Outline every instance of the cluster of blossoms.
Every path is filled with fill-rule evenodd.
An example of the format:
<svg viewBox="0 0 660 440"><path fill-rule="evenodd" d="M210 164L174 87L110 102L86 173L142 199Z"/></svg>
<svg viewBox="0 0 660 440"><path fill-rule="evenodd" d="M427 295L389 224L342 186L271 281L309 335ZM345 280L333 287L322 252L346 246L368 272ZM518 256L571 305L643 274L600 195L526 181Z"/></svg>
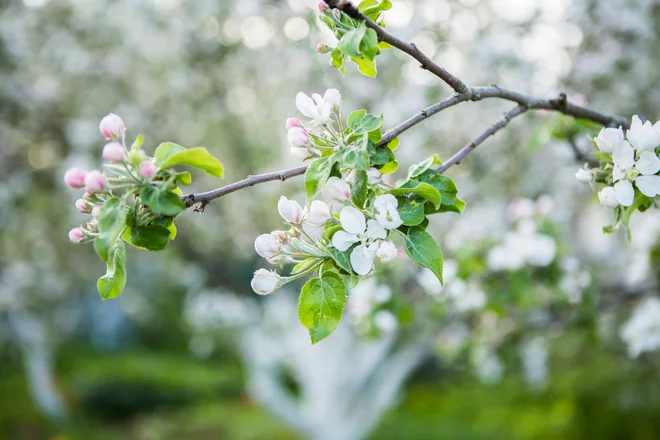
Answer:
<svg viewBox="0 0 660 440"><path fill-rule="evenodd" d="M599 150L596 156L602 163L601 168L582 168L576 174L576 178L582 183L602 183L607 185L598 192L600 203L608 207L624 209L632 207L642 195L651 199L660 194L660 178L657 174L660 170L660 158L658 158L658 147L660 147L660 121L653 125L649 120L643 123L638 116L634 116L630 128L625 134L622 128L603 128L594 140ZM647 204L641 201L636 208Z"/></svg>
<svg viewBox="0 0 660 440"><path fill-rule="evenodd" d="M296 95L296 106L303 115L311 119L312 123L324 128L323 132L317 133L304 127L303 123L298 118L288 118L285 125L288 131L287 137L292 155L301 160L322 156L324 151L333 150L336 146L337 141L342 138L341 133L341 124L339 128L340 132L335 131L331 122L334 115L340 125L339 110L342 98L340 92L335 89L328 89L323 96L316 94L309 96L301 92Z"/></svg>
<svg viewBox="0 0 660 440"><path fill-rule="evenodd" d="M387 240L391 230L403 224L397 210L397 199L388 194L378 196L374 204L375 210L368 213L352 206L349 182L332 176L321 192L325 201L313 200L309 207L304 208L296 201L282 196L278 203L278 213L290 227L288 231L280 230L258 236L255 242L255 251L273 265L297 264L302 270L289 277L283 277L274 272L263 269L256 270L251 284L254 291L262 295L271 293L286 283L302 277L320 268L323 263L333 259L332 249L343 253L351 249L349 256L350 267L356 275L366 276L372 273L376 256L384 263L391 262L398 254L397 248L392 242Z"/></svg>
<svg viewBox="0 0 660 440"><path fill-rule="evenodd" d="M74 189L85 189L85 194L74 203L78 212L91 214L91 220L84 226L77 227L70 230L68 235L71 242L76 243L92 240L99 234L98 227L98 218L103 205L111 195L112 189L125 188L128 182L139 180L150 181L156 175L158 168L154 161L147 158L138 145L130 151L126 148L125 139L126 128L122 119L118 116L111 113L102 119L99 126L100 132L109 143L104 146L101 157L110 163L105 165L106 170L114 172L115 177L107 177L106 173L96 170L85 171L79 168L72 168L66 171L64 178L65 184Z"/></svg>

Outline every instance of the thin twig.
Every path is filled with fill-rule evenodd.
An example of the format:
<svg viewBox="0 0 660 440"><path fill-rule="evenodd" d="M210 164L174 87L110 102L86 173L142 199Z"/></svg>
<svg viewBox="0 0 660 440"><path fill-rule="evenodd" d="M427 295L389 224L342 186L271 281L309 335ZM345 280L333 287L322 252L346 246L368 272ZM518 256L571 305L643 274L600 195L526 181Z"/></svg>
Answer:
<svg viewBox="0 0 660 440"><path fill-rule="evenodd" d="M488 138L507 126L512 119L526 112L528 108L522 105L519 105L508 112L497 122L490 127L474 140L462 148L442 165L437 170L438 173L442 173L453 165L458 165L463 159L466 156Z"/></svg>

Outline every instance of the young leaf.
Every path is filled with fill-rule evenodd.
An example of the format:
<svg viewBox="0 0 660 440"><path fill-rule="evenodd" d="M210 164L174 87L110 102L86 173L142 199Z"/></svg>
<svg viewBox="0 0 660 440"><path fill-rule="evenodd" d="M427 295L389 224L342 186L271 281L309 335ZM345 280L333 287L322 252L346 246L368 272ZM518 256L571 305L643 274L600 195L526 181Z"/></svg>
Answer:
<svg viewBox="0 0 660 440"><path fill-rule="evenodd" d="M345 271L350 274L352 274L353 270L350 263L350 249L344 252L338 250L332 246L326 248L331 255L337 266Z"/></svg>
<svg viewBox="0 0 660 440"><path fill-rule="evenodd" d="M340 225L328 225L322 234L322 238L327 241L331 240L333 235L338 231L343 229L344 228Z"/></svg>
<svg viewBox="0 0 660 440"><path fill-rule="evenodd" d="M349 127L353 125L358 118L363 116L367 114L367 110L361 109L354 111L348 115L347 119L347 123Z"/></svg>
<svg viewBox="0 0 660 440"><path fill-rule="evenodd" d="M166 142L160 144L155 151L154 158L157 164L161 165L171 156L175 154L186 150L183 146L170 142Z"/></svg>
<svg viewBox="0 0 660 440"><path fill-rule="evenodd" d="M367 134L372 131L379 129L383 123L383 118L382 114L378 116L371 114L366 113L358 116L349 121L349 127L353 130L354 134Z"/></svg>
<svg viewBox="0 0 660 440"><path fill-rule="evenodd" d="M368 180L366 171L360 170L355 172L353 181L351 185L351 198L354 204L359 208L363 208L367 198Z"/></svg>
<svg viewBox="0 0 660 440"><path fill-rule="evenodd" d="M312 345L327 337L335 331L341 319L347 296L346 288L342 280L336 273L327 271L322 273L320 278L314 278L310 280L303 286L299 300L298 313L300 321L309 331Z"/></svg>
<svg viewBox="0 0 660 440"><path fill-rule="evenodd" d="M362 22L358 27L347 32L342 36L338 43L337 48L341 50L345 54L352 57L358 57L362 55L360 48L360 44L365 36L367 30L366 23Z"/></svg>
<svg viewBox="0 0 660 440"><path fill-rule="evenodd" d="M396 160L392 160L394 161L391 161L379 168L380 173L383 174L390 174L396 172L398 168L399 163Z"/></svg>
<svg viewBox="0 0 660 440"><path fill-rule="evenodd" d="M425 219L425 203L417 203L414 199L412 201L405 197L397 197L398 203L397 209L405 226L413 226L418 225Z"/></svg>
<svg viewBox="0 0 660 440"><path fill-rule="evenodd" d="M156 213L168 216L175 216L185 210L185 206L180 197L167 189L164 185L157 187L149 186L142 189L140 195L143 203Z"/></svg>
<svg viewBox="0 0 660 440"><path fill-rule="evenodd" d="M458 191L453 180L448 177L438 174L431 170L428 170L417 177L417 180L427 183L431 185L438 190L442 197L442 205L454 205Z"/></svg>
<svg viewBox="0 0 660 440"><path fill-rule="evenodd" d="M115 240L113 246L110 250L107 262L107 269L106 274L99 279L97 283L97 288L102 300L119 297L122 293L126 283L126 259L124 242L120 240Z"/></svg>
<svg viewBox="0 0 660 440"><path fill-rule="evenodd" d="M375 22L378 18L378 17L382 11L389 10L392 6L391 0L364 0L359 4L358 9L362 12L369 18Z"/></svg>
<svg viewBox="0 0 660 440"><path fill-rule="evenodd" d="M433 166L438 165L443 165L438 155L434 153L434 155L417 164L411 165L409 169L408 175L408 179L413 179L424 173L426 171Z"/></svg>
<svg viewBox="0 0 660 440"><path fill-rule="evenodd" d="M335 67L345 76L346 72L345 69L345 65L346 55L342 51L336 48L331 51L331 65Z"/></svg>
<svg viewBox="0 0 660 440"><path fill-rule="evenodd" d="M291 275L294 275L304 271L304 270L308 269L318 261L316 258L308 258L294 266L291 271Z"/></svg>
<svg viewBox="0 0 660 440"><path fill-rule="evenodd" d="M442 284L443 281L442 275L443 271L443 258L442 253L438 245L430 235L419 226L410 227L404 237L405 249L410 258L421 266L431 270Z"/></svg>
<svg viewBox="0 0 660 440"><path fill-rule="evenodd" d="M370 166L370 160L366 145L363 139L359 139L355 144L341 149L335 156L341 167L342 168L350 168L358 170L368 170Z"/></svg>
<svg viewBox="0 0 660 440"><path fill-rule="evenodd" d="M351 59L357 66L359 72L365 76L372 78L376 78L377 74L376 60L369 60L364 58L358 57L352 57Z"/></svg>
<svg viewBox="0 0 660 440"><path fill-rule="evenodd" d="M117 197L112 197L105 202L99 214L98 221L99 236L94 242L94 248L101 259L105 262L107 262L110 250L126 225L126 214L125 205Z"/></svg>
<svg viewBox="0 0 660 440"><path fill-rule="evenodd" d="M330 176L334 160L329 157L317 159L311 162L304 175L307 198L311 200L316 196L319 191L325 184Z"/></svg>
<svg viewBox="0 0 660 440"><path fill-rule="evenodd" d="M152 251L157 251L165 249L169 243L170 239L170 230L165 226L158 224L151 224L146 226L142 226L131 230L130 243L136 247Z"/></svg>
<svg viewBox="0 0 660 440"><path fill-rule="evenodd" d="M433 204L437 208L439 208L442 202L441 193L435 188L427 183L421 182L414 180L409 180L399 187L388 191L389 193L397 196L402 195L414 194L423 197Z"/></svg>
<svg viewBox="0 0 660 440"><path fill-rule="evenodd" d="M368 60L373 60L379 53L378 42L378 38L376 33L374 29L367 28L364 36L360 44L360 50L362 57Z"/></svg>
<svg viewBox="0 0 660 440"><path fill-rule="evenodd" d="M458 198L456 198L454 203L450 205L444 205L444 204L437 209L427 204L425 207L424 211L426 215L436 214L437 213L452 212L462 214L466 206L466 202Z"/></svg>
<svg viewBox="0 0 660 440"><path fill-rule="evenodd" d="M181 184L185 186L189 186L192 182L192 177L190 173L186 171L187 172L178 173L176 178L176 182Z"/></svg>
<svg viewBox="0 0 660 440"><path fill-rule="evenodd" d="M223 177L223 167L219 160L210 154L206 148L200 147L188 149L171 154L169 154L166 159L160 164L162 168L167 168L176 165L186 165L203 170L209 174L218 177Z"/></svg>

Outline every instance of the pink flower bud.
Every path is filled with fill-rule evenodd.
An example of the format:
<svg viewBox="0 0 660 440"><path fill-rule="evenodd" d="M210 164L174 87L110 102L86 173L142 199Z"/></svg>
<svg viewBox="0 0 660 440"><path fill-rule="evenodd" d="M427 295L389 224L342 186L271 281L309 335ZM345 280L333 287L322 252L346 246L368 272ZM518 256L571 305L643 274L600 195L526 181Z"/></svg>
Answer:
<svg viewBox="0 0 660 440"><path fill-rule="evenodd" d="M101 211L102 207L101 205L97 205L92 208L91 213L92 217L97 218L99 215Z"/></svg>
<svg viewBox="0 0 660 440"><path fill-rule="evenodd" d="M332 217L329 208L326 203L318 200L314 200L311 204L309 211L306 216L305 221L309 224L313 226L321 226L327 223Z"/></svg>
<svg viewBox="0 0 660 440"><path fill-rule="evenodd" d="M77 168L73 168L68 170L65 174L64 179L65 183L70 187L74 189L79 189L85 187L85 178L86 174L84 170Z"/></svg>
<svg viewBox="0 0 660 440"><path fill-rule="evenodd" d="M123 120L118 116L112 113L110 113L101 120L99 127L101 133L105 138L109 140L113 140L121 138L124 134L126 130Z"/></svg>
<svg viewBox="0 0 660 440"><path fill-rule="evenodd" d="M289 143L291 147L295 148L299 148L308 145L309 141L309 136L306 130L302 128L298 127L292 127L287 134L287 138Z"/></svg>
<svg viewBox="0 0 660 440"><path fill-rule="evenodd" d="M303 215L302 208L295 200L290 200L285 197L286 196L282 196L278 202L278 211L284 220L289 223L296 224L300 224Z"/></svg>
<svg viewBox="0 0 660 440"><path fill-rule="evenodd" d="M286 129L289 130L294 127L297 127L302 128L302 124L300 120L296 118L287 118L285 125Z"/></svg>
<svg viewBox="0 0 660 440"><path fill-rule="evenodd" d="M71 243L80 243L85 238L85 234L82 228L78 227L71 229L68 234L69 239Z"/></svg>
<svg viewBox="0 0 660 440"><path fill-rule="evenodd" d="M152 179L156 174L158 170L158 167L153 160L147 160L140 165L140 171L143 177L147 178L148 179Z"/></svg>
<svg viewBox="0 0 660 440"><path fill-rule="evenodd" d="M261 234L255 241L254 246L257 254L264 258L269 259L273 258L279 252L280 242L276 237L270 234Z"/></svg>
<svg viewBox="0 0 660 440"><path fill-rule="evenodd" d="M319 1L318 6L319 11L322 12L323 12L329 9L329 8L328 4L324 1Z"/></svg>
<svg viewBox="0 0 660 440"><path fill-rule="evenodd" d="M103 191L105 188L106 184L104 175L98 170L92 170L85 175L84 182L85 188L87 192L92 193Z"/></svg>
<svg viewBox="0 0 660 440"><path fill-rule="evenodd" d="M328 179L327 184L323 188L321 192L323 196L326 200L332 204L338 204L343 203L350 199L350 187L348 183L343 180L333 176Z"/></svg>
<svg viewBox="0 0 660 440"><path fill-rule="evenodd" d="M82 199L78 199L75 203L75 206L77 210L81 213L85 213L88 212L88 207L86 202Z"/></svg>
<svg viewBox="0 0 660 440"><path fill-rule="evenodd" d="M121 162L124 158L124 147L117 142L111 142L106 144L103 150L102 155L103 158L111 162Z"/></svg>

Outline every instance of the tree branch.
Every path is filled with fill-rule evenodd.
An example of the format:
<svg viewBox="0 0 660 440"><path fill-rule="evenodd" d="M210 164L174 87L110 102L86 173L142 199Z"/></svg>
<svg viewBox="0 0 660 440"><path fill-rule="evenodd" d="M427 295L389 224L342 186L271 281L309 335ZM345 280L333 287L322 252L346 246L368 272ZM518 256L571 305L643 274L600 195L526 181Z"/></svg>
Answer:
<svg viewBox="0 0 660 440"><path fill-rule="evenodd" d="M469 87L458 78L431 60L412 43L406 43L390 34L376 23L365 16L348 0L324 0L330 7L339 9L354 19L363 20L369 28L374 29L380 41L387 42L420 62L422 67L437 76L455 91L454 95L421 111L384 134L377 147L383 147L407 130L437 113L465 101L478 101L495 98L516 102L517 106L472 142L461 149L438 169L439 174L457 164L468 154L489 137L508 125L510 120L530 110L542 110L555 111L577 118L589 120L605 126L620 126L625 129L630 128L630 122L622 117L605 113L569 102L564 92L554 99L540 98L520 93L495 85L480 87ZM286 170L251 176L245 179L217 189L197 194L189 194L182 197L187 208L197 203L202 205L198 208L201 212L210 201L244 188L275 180L285 180L305 173L307 165Z"/></svg>
<svg viewBox="0 0 660 440"><path fill-rule="evenodd" d="M495 134L502 129L507 126L512 119L528 111L528 108L522 105L518 105L513 109L508 112L497 122L490 127L474 140L462 148L442 165L437 170L438 173L442 173L453 165L458 165L463 159L466 156L489 137Z"/></svg>

